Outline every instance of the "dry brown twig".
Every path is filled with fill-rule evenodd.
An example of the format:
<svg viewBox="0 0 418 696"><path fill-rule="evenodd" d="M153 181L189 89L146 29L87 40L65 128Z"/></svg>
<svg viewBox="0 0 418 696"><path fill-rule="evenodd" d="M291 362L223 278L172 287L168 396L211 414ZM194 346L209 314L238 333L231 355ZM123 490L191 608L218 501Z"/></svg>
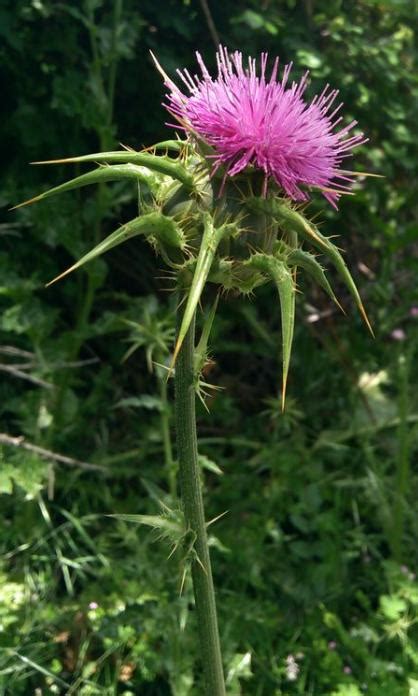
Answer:
<svg viewBox="0 0 418 696"><path fill-rule="evenodd" d="M23 436L12 436L6 433L0 433L0 444L21 448L34 453L45 459L51 460L71 467L76 467L85 470L106 472L105 468L99 465L86 462L69 457L38 446L26 441Z"/></svg>

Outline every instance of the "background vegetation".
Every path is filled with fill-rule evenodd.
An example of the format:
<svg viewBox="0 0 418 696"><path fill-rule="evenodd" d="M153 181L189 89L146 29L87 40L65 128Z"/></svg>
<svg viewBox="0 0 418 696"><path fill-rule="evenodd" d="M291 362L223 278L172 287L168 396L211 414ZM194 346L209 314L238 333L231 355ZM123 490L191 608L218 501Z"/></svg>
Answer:
<svg viewBox="0 0 418 696"><path fill-rule="evenodd" d="M336 313L327 297L309 285L300 288L297 328L286 413L279 407L280 358L279 312L273 291L262 289L251 302L231 295L222 300L214 328L208 380L220 386L199 416L207 511L210 519L228 511L210 530L229 694L255 696L306 694L416 696L418 692L418 605L417 438L418 240L416 124L418 120L417 7L414 0L212 0L141 0L2 0L0 7L0 77L3 108L0 272L1 470L0 694L49 694L183 696L201 693L195 649L191 587L180 557L168 559L169 547L144 527L104 516L113 513L159 514L163 505L174 506L170 476L173 456L167 436L172 412L162 369L173 343L173 302L170 279L142 240L122 246L49 290L43 286L103 235L131 216L136 193L126 184L82 190L11 214L8 208L78 171L27 166L27 162L115 148L119 141L138 149L168 136L161 81L148 56L151 48L171 76L179 65L193 68L196 47L212 67L217 40L254 55L264 49L294 64L295 76L310 69L313 94L328 82L340 88L347 118L356 118L370 140L356 158L356 169L381 173L385 178L360 181L355 197L343 202L336 215L317 198L310 207L312 215L319 211L325 234L339 234L377 333L373 342L346 297L347 318Z"/></svg>

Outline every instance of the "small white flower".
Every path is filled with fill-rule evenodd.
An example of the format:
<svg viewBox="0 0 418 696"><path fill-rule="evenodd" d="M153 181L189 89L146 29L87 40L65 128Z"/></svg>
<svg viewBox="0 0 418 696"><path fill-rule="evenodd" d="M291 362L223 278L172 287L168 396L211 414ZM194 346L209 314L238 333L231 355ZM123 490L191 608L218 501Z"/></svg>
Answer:
<svg viewBox="0 0 418 696"><path fill-rule="evenodd" d="M286 676L287 680L292 681L296 681L300 670L300 668L296 661L294 656L290 653L286 658L285 662L286 664Z"/></svg>

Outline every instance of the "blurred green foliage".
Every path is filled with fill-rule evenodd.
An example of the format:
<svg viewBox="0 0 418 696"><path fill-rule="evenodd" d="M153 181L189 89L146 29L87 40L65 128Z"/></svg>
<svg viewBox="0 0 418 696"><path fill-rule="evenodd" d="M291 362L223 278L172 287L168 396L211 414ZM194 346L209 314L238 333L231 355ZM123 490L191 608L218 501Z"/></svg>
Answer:
<svg viewBox="0 0 418 696"><path fill-rule="evenodd" d="M110 149L120 141L136 149L167 137L162 84L147 53L152 49L171 76L177 67L193 67L196 47L213 68L216 40L254 55L264 49L293 64L296 77L309 68L313 94L327 82L339 88L348 118L356 118L370 140L356 156L355 169L383 174L384 179L360 179L355 196L343 202L337 215L316 199L308 210L320 214L324 233L342 235L378 337L373 343L345 298L349 319L337 315L326 296L309 286L301 288L287 409L282 416L279 404L280 343L277 301L267 287L260 290L252 302L232 295L221 302L214 326L208 380L224 388L213 393L198 415L208 517L229 511L210 528L229 695L309 694L415 696L418 692L417 492L417 421L418 260L417 161L416 125L418 121L417 10L415 0L254 0L135 2L131 0L3 0L0 9L0 78L2 98L2 161L0 281L1 460L0 487L2 507L0 621L0 693L7 695L46 694L185 696L201 693L195 649L191 587L181 559L153 531L107 514L155 515L176 508L172 485L174 460L166 434L172 420L163 369L172 345L174 306L171 283L144 242L133 240L48 290L43 285L134 212L135 192L122 183L80 191L11 214L7 208L64 179L64 170L29 167L26 162ZM55 460L55 452L73 461Z"/></svg>

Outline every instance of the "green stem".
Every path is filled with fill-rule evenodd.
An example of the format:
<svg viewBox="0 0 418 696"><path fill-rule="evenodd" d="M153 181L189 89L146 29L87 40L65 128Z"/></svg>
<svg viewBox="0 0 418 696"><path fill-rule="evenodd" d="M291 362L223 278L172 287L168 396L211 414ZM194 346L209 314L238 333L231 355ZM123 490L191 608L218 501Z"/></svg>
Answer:
<svg viewBox="0 0 418 696"><path fill-rule="evenodd" d="M192 574L202 665L206 682L206 696L225 696L225 688L217 620L214 588L211 569L204 512L200 473L198 459L195 404L195 385L194 360L195 321L194 316L178 356L175 372L175 401L177 440L182 505L187 528L193 534L195 556L192 560ZM179 314L179 327L182 320Z"/></svg>
<svg viewBox="0 0 418 696"><path fill-rule="evenodd" d="M158 379L160 391L160 395L162 407L161 412L161 432L163 445L165 466L168 485L170 494L174 501L176 497L176 466L173 457L170 430L170 409L168 401L168 395L167 380L165 376L158 374Z"/></svg>

